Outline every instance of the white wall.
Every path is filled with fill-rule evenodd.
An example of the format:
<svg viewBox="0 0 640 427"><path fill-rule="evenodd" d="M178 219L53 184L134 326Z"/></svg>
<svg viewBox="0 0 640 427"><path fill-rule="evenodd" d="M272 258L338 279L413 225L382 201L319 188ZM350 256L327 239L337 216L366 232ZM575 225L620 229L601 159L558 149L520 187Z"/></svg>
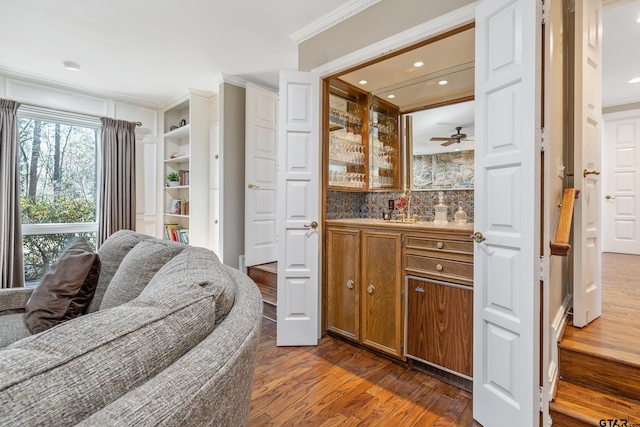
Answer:
<svg viewBox="0 0 640 427"><path fill-rule="evenodd" d="M29 77L0 72L0 98L12 99L21 103L31 105L99 117L107 117L143 123L136 130L137 220L136 231L157 236L157 190L158 186L157 169L159 163L158 154L158 106L138 104L103 94L97 94L51 82L39 81Z"/></svg>

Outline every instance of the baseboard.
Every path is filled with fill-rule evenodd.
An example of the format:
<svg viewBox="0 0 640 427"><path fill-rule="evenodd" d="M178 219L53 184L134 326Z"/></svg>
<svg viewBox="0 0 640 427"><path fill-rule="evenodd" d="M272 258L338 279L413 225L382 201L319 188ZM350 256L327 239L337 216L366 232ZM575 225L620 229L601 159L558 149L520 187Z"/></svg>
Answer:
<svg viewBox="0 0 640 427"><path fill-rule="evenodd" d="M550 401L555 399L559 377L558 354L558 344L561 340L569 318L568 314L571 302L571 295L566 295L561 306L558 310L550 327L550 335L552 356L549 364L548 377L548 397Z"/></svg>

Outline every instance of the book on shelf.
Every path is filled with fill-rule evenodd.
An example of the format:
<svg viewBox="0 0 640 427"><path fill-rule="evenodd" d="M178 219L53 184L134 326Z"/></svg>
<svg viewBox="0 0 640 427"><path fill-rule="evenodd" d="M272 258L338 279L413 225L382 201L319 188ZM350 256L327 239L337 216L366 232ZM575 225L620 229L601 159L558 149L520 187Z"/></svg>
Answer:
<svg viewBox="0 0 640 427"><path fill-rule="evenodd" d="M166 240L170 240L187 244L189 244L189 229L182 226L178 224L165 224L164 231L164 237Z"/></svg>
<svg viewBox="0 0 640 427"><path fill-rule="evenodd" d="M188 186L189 184L189 170L180 170L178 171L179 179L179 185L182 186Z"/></svg>

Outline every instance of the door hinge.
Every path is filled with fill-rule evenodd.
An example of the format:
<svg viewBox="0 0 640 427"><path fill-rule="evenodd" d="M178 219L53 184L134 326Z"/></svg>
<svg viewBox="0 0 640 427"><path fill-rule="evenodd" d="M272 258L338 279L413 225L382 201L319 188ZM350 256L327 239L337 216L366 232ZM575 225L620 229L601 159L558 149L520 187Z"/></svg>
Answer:
<svg viewBox="0 0 640 427"><path fill-rule="evenodd" d="M404 238L402 238L401 241L401 247L404 247Z"/></svg>
<svg viewBox="0 0 640 427"><path fill-rule="evenodd" d="M404 299L404 291L401 291L400 296L400 300L403 301Z"/></svg>
<svg viewBox="0 0 640 427"><path fill-rule="evenodd" d="M548 24L549 22L549 8L548 4L542 1L539 1L537 5L537 18L541 25Z"/></svg>
<svg viewBox="0 0 640 427"><path fill-rule="evenodd" d="M539 410L540 412L544 412L544 403L545 395L544 388L541 386L539 386Z"/></svg>
<svg viewBox="0 0 640 427"><path fill-rule="evenodd" d="M548 151L549 149L549 132L546 128L542 127L544 128L536 129L536 141L537 149L542 152Z"/></svg>
<svg viewBox="0 0 640 427"><path fill-rule="evenodd" d="M400 343L400 353L403 354L404 350L404 343Z"/></svg>
<svg viewBox="0 0 640 427"><path fill-rule="evenodd" d="M547 281L549 277L549 257L541 256L539 259L539 280L542 281Z"/></svg>

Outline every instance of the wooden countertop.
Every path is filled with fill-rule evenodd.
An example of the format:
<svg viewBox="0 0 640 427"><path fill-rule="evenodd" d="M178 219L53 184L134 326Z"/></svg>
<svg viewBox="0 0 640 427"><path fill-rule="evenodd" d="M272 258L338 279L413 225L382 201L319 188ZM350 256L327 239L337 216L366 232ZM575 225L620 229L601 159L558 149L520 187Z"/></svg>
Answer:
<svg viewBox="0 0 640 427"><path fill-rule="evenodd" d="M463 231L473 232L474 228L474 223L458 224L451 222L444 224L435 224L429 221L417 221L413 223L405 223L397 221L368 218L353 218L349 219L344 219L326 220L326 226L361 226L389 229L396 229L408 231Z"/></svg>

